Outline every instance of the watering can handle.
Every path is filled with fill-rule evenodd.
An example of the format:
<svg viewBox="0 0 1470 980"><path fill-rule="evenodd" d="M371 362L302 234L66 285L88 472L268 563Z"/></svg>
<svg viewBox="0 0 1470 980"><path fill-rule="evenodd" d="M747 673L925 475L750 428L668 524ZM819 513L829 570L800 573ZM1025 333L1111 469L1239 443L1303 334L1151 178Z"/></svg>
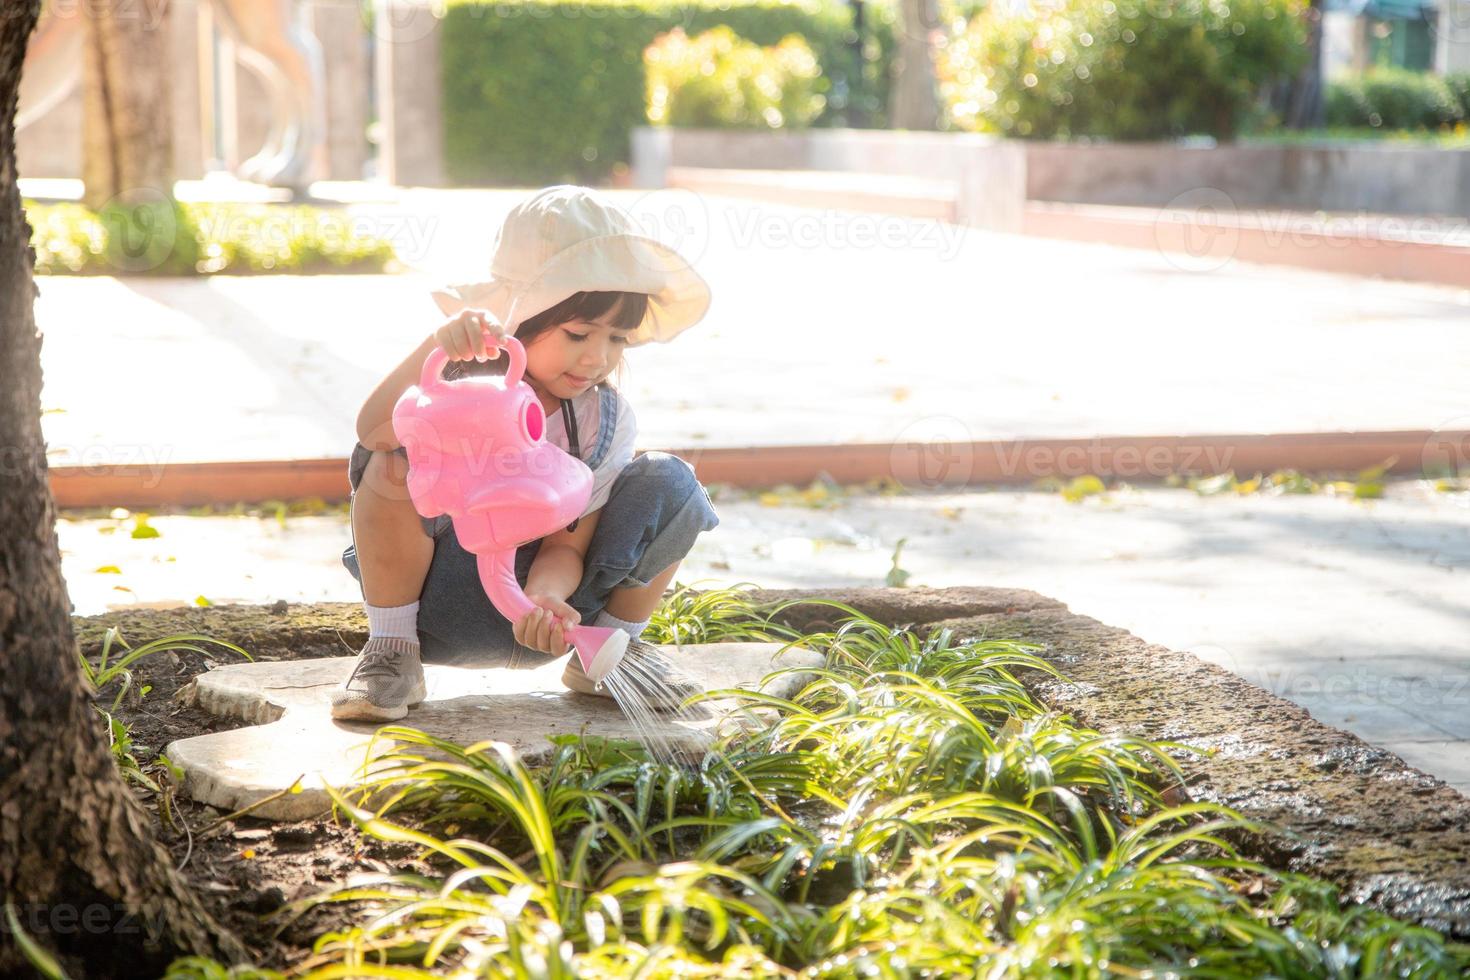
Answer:
<svg viewBox="0 0 1470 980"><path fill-rule="evenodd" d="M508 353L510 363L506 373L506 388L513 388L521 382L525 371L526 361L525 350L519 340L513 337L508 337L498 345ZM435 383L441 380L440 375L449 360L448 355L440 348L435 348L425 360L420 377L420 389L426 391ZM493 347L495 338L487 333L486 339Z"/></svg>

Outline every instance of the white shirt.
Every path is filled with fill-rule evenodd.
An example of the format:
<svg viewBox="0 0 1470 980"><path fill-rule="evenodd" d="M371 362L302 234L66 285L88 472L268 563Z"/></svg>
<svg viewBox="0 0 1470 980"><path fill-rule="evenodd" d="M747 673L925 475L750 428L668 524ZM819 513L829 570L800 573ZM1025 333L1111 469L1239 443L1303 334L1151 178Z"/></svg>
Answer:
<svg viewBox="0 0 1470 980"><path fill-rule="evenodd" d="M636 418L627 400L614 389L618 404L617 423L610 448L600 465L593 470L593 489L583 517L605 505L616 477L633 459L637 428ZM571 399L576 418L581 453L584 458L591 454L596 445L601 423L601 396L598 387L594 386ZM570 452L563 412L559 408L546 419L546 440Z"/></svg>

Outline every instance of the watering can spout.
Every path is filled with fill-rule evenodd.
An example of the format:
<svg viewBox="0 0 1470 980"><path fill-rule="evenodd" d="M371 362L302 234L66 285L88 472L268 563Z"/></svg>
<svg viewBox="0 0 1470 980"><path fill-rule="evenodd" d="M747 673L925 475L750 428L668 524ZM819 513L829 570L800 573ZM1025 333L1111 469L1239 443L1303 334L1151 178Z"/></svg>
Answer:
<svg viewBox="0 0 1470 980"><path fill-rule="evenodd" d="M589 680L599 684L621 662L630 641L627 632L616 628L584 626L573 626L565 631L567 639L572 645ZM477 556L477 565L483 587L496 608L513 621L520 619L536 608L521 589L514 570L514 549L483 553Z"/></svg>
<svg viewBox="0 0 1470 980"><path fill-rule="evenodd" d="M600 683L622 660L630 641L628 634L623 629L602 627L579 627L572 628L571 639L586 676L595 683Z"/></svg>

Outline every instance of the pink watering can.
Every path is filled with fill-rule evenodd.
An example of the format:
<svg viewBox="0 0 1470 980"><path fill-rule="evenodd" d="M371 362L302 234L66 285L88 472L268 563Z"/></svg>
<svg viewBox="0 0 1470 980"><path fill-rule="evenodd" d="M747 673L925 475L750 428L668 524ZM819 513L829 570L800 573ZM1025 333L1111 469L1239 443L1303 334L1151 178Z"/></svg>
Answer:
<svg viewBox="0 0 1470 980"><path fill-rule="evenodd" d="M582 515L592 492L593 476L587 465L544 439L546 415L532 388L523 382L527 357L520 342L512 337L500 343L510 359L505 376L471 376L448 382L440 376L449 356L437 348L425 360L418 385L407 389L394 406L392 422L396 437L408 452L407 488L417 512L428 519L448 513L461 546L475 555L482 584L494 607L513 623L536 608L520 588L513 566L517 547L557 530ZM598 683L621 662L630 638L622 629L577 626L564 630L589 679Z"/></svg>

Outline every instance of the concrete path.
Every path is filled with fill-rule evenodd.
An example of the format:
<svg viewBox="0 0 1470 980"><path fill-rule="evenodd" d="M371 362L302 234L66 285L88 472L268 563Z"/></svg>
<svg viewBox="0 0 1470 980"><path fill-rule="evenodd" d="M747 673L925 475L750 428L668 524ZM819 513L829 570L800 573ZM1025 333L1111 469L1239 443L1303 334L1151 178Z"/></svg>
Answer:
<svg viewBox="0 0 1470 980"><path fill-rule="evenodd" d="M711 283L715 299L708 318L673 344L633 350L623 385L638 413L641 446L717 446L900 441L941 431L950 441L1071 436L1470 428L1462 381L1470 371L1470 291L1244 265L1201 270L1164 254L971 231L941 222L738 201L684 191L612 192L655 233L679 246ZM45 340L44 428L57 465L344 457L352 446L356 411L378 380L440 322L427 289L481 274L500 218L526 191L389 191L351 206L365 227L394 237L413 271L398 276L227 278L191 280L44 278L36 314Z"/></svg>
<svg viewBox="0 0 1470 980"><path fill-rule="evenodd" d="M680 581L795 586L883 585L897 540L908 539L899 559L912 584L1001 586L1031 589L1152 642L1197 654L1307 708L1322 721L1345 728L1470 792L1470 493L1440 493L1418 482L1396 482L1383 500L1363 502L1325 495L1200 497L1184 489L1126 489L1071 505L1055 494L1028 491L848 497L830 509L764 505L740 493L716 494L721 526L701 538L679 573ZM158 538L131 539L129 520L63 520L58 527L67 580L78 614L139 603L243 602L361 600L357 585L339 563L351 535L344 515L287 519L153 517Z"/></svg>

